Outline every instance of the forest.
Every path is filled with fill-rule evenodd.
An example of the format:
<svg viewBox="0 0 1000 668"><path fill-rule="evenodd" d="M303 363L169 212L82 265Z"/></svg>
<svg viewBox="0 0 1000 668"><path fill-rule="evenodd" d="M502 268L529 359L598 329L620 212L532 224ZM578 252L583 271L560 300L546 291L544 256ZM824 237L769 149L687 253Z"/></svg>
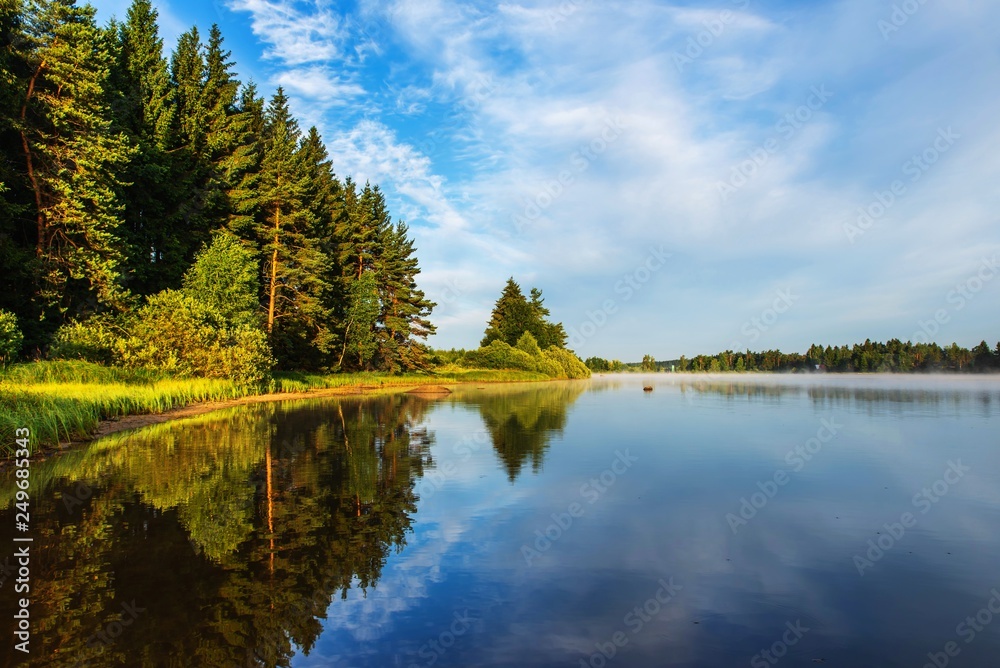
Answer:
<svg viewBox="0 0 1000 668"><path fill-rule="evenodd" d="M812 344L806 353L784 353L778 350L736 352L729 350L713 355L700 355L690 358L683 356L676 360L658 361L651 355L645 355L641 362L624 364L595 357L586 359L586 366L594 372L625 371L656 372L661 371L692 372L830 372L887 373L930 372L969 373L1000 372L1000 342L991 350L985 340L970 350L953 343L945 348L935 343L913 343L892 339L884 343L867 340L862 344L835 346Z"/></svg>
<svg viewBox="0 0 1000 668"><path fill-rule="evenodd" d="M26 359L70 359L196 375L218 374L256 382L275 369L394 372L425 369L432 303L416 285L419 266L406 223L392 220L380 187L336 175L317 128L301 129L281 88L266 98L253 82L241 82L217 25L203 37L195 26L181 36L169 58L164 55L156 11L148 0L134 0L123 21L97 25L94 8L70 0L3 1L0 13L0 363Z"/></svg>

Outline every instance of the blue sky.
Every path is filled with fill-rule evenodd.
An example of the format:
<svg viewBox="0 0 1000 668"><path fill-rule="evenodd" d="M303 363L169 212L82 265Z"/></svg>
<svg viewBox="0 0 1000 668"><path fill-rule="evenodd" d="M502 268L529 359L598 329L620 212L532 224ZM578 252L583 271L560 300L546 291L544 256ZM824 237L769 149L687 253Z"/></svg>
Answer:
<svg viewBox="0 0 1000 668"><path fill-rule="evenodd" d="M243 79L252 78L268 93L283 85L304 125L318 125L339 173L382 185L394 215L407 221L417 242L422 288L437 301L435 347L474 347L507 276L543 290L554 318L565 324L577 353L636 361L646 352L662 359L734 348L805 350L811 342L842 344L898 337L967 345L1000 340L1000 123L1000 5L993 0L628 2L573 0L501 2L266 0L154 1L168 49L188 26L219 23ZM96 0L100 18L124 17L128 0Z"/></svg>

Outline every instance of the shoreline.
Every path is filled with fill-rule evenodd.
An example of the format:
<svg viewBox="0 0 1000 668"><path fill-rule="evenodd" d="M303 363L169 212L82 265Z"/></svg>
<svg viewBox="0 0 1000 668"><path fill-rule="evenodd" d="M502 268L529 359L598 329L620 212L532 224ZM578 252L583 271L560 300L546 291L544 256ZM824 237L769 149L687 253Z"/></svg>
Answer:
<svg viewBox="0 0 1000 668"><path fill-rule="evenodd" d="M480 384L487 385L553 382L549 380L453 380L445 382L413 383L394 385L376 385L366 384L283 392L271 392L222 400L195 402L156 413L137 413L101 420L88 438L60 441L56 444L44 446L32 453L32 461L40 461L49 457L93 442L108 435L205 414L224 409L243 405L312 399L320 399L329 397L413 393L418 396L441 397L450 395L454 386ZM0 471L12 460L0 459ZM414 391L423 388L424 392Z"/></svg>

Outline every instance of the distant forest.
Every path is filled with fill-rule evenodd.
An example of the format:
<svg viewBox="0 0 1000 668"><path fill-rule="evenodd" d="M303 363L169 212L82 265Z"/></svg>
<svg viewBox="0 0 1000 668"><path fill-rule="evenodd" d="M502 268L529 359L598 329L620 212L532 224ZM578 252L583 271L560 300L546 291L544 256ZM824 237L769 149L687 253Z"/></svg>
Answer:
<svg viewBox="0 0 1000 668"><path fill-rule="evenodd" d="M0 336L13 350L1 360L54 356L193 372L228 363L232 369L247 368L250 380L269 368L334 370L406 370L426 367L425 338L435 330L427 319L434 305L417 286L418 264L406 224L392 221L379 186L337 177L317 128L301 130L280 87L266 101L253 82L240 82L217 25L204 38L195 27L181 35L169 59L164 56L155 11L148 0L134 0L123 21L98 26L93 7L68 0L3 0L0 9Z"/></svg>
<svg viewBox="0 0 1000 668"><path fill-rule="evenodd" d="M625 371L730 372L816 372L884 372L895 373L918 372L1000 372L1000 341L992 351L985 341L970 350L953 343L945 349L934 343L927 344L904 342L893 339L885 343L867 341L851 346L821 346L814 343L806 353L784 353L778 350L736 352L728 350L713 356L699 355L689 359L683 356L676 360L656 361L652 355L646 355L642 362L625 364L594 357L584 361L593 372Z"/></svg>

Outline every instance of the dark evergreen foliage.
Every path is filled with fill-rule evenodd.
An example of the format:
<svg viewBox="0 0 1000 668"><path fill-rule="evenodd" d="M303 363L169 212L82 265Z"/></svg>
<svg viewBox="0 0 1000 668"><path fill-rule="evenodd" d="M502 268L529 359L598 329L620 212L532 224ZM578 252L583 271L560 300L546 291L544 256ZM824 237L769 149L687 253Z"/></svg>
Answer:
<svg viewBox="0 0 1000 668"><path fill-rule="evenodd" d="M204 42L196 27L182 34L168 60L163 53L156 12L149 0L134 0L123 23L98 28L93 9L70 0L14 0L0 4L0 310L11 311L24 334L23 354L43 355L61 325L66 334L99 317L127 318L148 303L168 303L171 293L197 277L200 292L215 296L228 277L210 275L223 261L189 272L214 238L219 258L243 258L248 266L238 276L260 286L255 316L242 319L265 332L281 368L411 370L427 366L424 339L435 330L428 320L433 305L415 283L420 270L406 224L392 220L379 186L366 183L359 193L352 179L338 180L317 129L302 133L280 88L267 105L254 84L238 81L220 29L212 25Z"/></svg>

